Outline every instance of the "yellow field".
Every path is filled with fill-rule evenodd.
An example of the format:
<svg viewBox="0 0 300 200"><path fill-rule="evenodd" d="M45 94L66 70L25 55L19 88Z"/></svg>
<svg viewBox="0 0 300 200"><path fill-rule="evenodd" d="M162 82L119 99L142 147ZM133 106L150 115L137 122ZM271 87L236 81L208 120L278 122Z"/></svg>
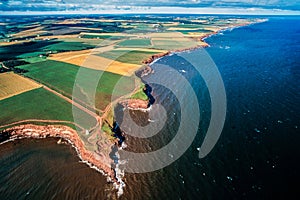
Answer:
<svg viewBox="0 0 300 200"><path fill-rule="evenodd" d="M0 76L0 100L14 96L24 92L32 90L38 88L42 87L42 85L40 85L34 82L19 75L12 73L1 73Z"/></svg>
<svg viewBox="0 0 300 200"><path fill-rule="evenodd" d="M74 34L70 35L58 35L44 36L37 37L37 39L70 39L68 38L74 39L78 38L78 34Z"/></svg>
<svg viewBox="0 0 300 200"><path fill-rule="evenodd" d="M164 26L166 27L175 26L179 25L179 22L173 22L171 23L165 23Z"/></svg>
<svg viewBox="0 0 300 200"><path fill-rule="evenodd" d="M64 25L69 24L74 24L81 23L81 21L74 19L67 19L65 20L56 22L55 24L66 24Z"/></svg>
<svg viewBox="0 0 300 200"><path fill-rule="evenodd" d="M20 40L16 41L4 42L0 42L0 46L6 46L20 44L30 42L30 40Z"/></svg>
<svg viewBox="0 0 300 200"><path fill-rule="evenodd" d="M198 28L188 28L174 27L170 27L172 28L168 28L167 30L172 31L182 30L183 31L188 30L186 31L191 30L198 30Z"/></svg>
<svg viewBox="0 0 300 200"><path fill-rule="evenodd" d="M11 35L14 37L25 37L32 36L40 34L47 32L42 30L44 27L40 26L38 27L37 27L30 29L22 31L18 33Z"/></svg>
<svg viewBox="0 0 300 200"><path fill-rule="evenodd" d="M196 19L198 20L190 20L191 22L198 23L208 23L210 21L206 20L202 20Z"/></svg>
<svg viewBox="0 0 300 200"><path fill-rule="evenodd" d="M50 55L50 57L49 58L53 60L62 61L66 61L76 58L85 58L89 55L91 54L92 50L83 50L79 51L74 51L59 53Z"/></svg>
<svg viewBox="0 0 300 200"><path fill-rule="evenodd" d="M210 27L206 27L205 29L213 32L217 32L221 30L223 28L216 26L208 26Z"/></svg>
<svg viewBox="0 0 300 200"><path fill-rule="evenodd" d="M94 35L99 36L104 35L119 36L124 36L133 37L137 37L137 35L135 34L119 33L95 33L85 32L81 32L80 35Z"/></svg>
<svg viewBox="0 0 300 200"><path fill-rule="evenodd" d="M98 54L103 52L110 51L114 49L114 45L112 43L111 45L102 47L98 47L91 50L87 50L75 51L59 53L50 55L49 59L65 62L81 66L86 59L87 59L89 55L94 54Z"/></svg>
<svg viewBox="0 0 300 200"><path fill-rule="evenodd" d="M125 63L116 61L106 58L100 56L92 55L88 57L83 64L83 66L89 68L93 69L106 71L122 75L127 76L128 76L132 75L135 71L141 67L141 65L135 64Z"/></svg>
<svg viewBox="0 0 300 200"><path fill-rule="evenodd" d="M124 47L124 48L122 47L120 48L116 48L116 50L120 50L121 52L121 50L128 51L138 51L151 52L155 52L159 53L166 52L162 50L153 49L143 48L128 48Z"/></svg>
<svg viewBox="0 0 300 200"><path fill-rule="evenodd" d="M192 42L193 40L191 38L185 37L174 38L174 37L165 38L161 37L155 37L157 38L152 38L152 41L163 40L174 42L174 43L179 42Z"/></svg>
<svg viewBox="0 0 300 200"><path fill-rule="evenodd" d="M206 36L209 34L207 33L194 32L190 32L189 34L188 32L188 37L201 37Z"/></svg>
<svg viewBox="0 0 300 200"><path fill-rule="evenodd" d="M184 35L182 33L178 32L167 32L163 33L153 33L146 35L152 38L184 38Z"/></svg>
<svg viewBox="0 0 300 200"><path fill-rule="evenodd" d="M128 76L132 75L135 71L141 67L141 65L125 63L120 62L105 58L91 54L92 50L84 50L82 51L68 52L51 55L50 59L54 60L68 63L83 67L84 67L97 70L101 70L110 72L126 76ZM95 52L99 54L99 51ZM93 53L95 53L94 50Z"/></svg>

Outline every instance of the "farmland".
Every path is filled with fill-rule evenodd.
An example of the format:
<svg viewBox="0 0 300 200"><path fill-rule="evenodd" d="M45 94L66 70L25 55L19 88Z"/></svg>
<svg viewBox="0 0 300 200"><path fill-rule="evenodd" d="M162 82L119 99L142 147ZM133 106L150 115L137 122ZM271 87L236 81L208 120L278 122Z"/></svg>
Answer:
<svg viewBox="0 0 300 200"><path fill-rule="evenodd" d="M73 90L74 84L79 67L75 65L70 64L51 60L40 62L22 66L20 68L28 70L28 71L25 75L46 85L56 90L69 97L71 97ZM104 109L108 105L111 100L113 90L117 96L122 96L131 92L134 88L134 80L129 77L122 79L121 80L122 76L108 72L84 68L85 72L81 74L85 77L81 77L81 79L87 80L83 87L88 89L94 87L88 80L96 73L103 73L96 91L96 101L97 103L96 108L100 109ZM118 89L113 88L120 79L122 82L123 87Z"/></svg>
<svg viewBox="0 0 300 200"><path fill-rule="evenodd" d="M73 122L72 109L72 105L49 92L42 88L32 90L23 93L0 101L0 110L3 112L0 112L0 124L2 125L29 119L57 120ZM78 110L84 116L82 120L84 120L84 125L91 127L95 125L95 120L93 117Z"/></svg>
<svg viewBox="0 0 300 200"><path fill-rule="evenodd" d="M0 62L10 63L8 71L14 71L53 89L71 100L76 77L79 70L84 71L80 78L87 81L81 85L82 94L91 93L89 88L93 88L92 83L89 81L93 75L98 74L102 75L95 92L96 108L102 111L109 107L113 94L117 97L127 95L137 88L131 98L147 99L134 73L138 69L142 66L143 61L155 54L207 45L201 39L207 35L223 29L241 24L250 23L250 19L233 19L204 17L178 18L174 19L161 17L158 21L155 17L141 16L137 17L127 16L116 16L108 18L102 16L86 17L82 18L78 16L56 18L45 16L38 19L27 17L22 18L22 24L17 20L11 19L5 23L5 28L1 34L0 43ZM10 80L2 81L7 85L0 85L2 99L11 95L23 96L28 93L27 91L41 86L28 84L28 80L16 75L8 75L15 80L13 87ZM47 95L41 95L39 99L42 102L49 101ZM122 82L114 87L118 81ZM11 96L10 101L16 99ZM29 92L40 91L40 89ZM64 107L65 103L59 106ZM50 118L45 114L45 118Z"/></svg>
<svg viewBox="0 0 300 200"><path fill-rule="evenodd" d="M81 33L80 36L81 38L92 39L103 39L116 40L125 39L126 37L126 36L119 34L121 35L111 34L99 34L95 33L97 34L93 33Z"/></svg>
<svg viewBox="0 0 300 200"><path fill-rule="evenodd" d="M133 51L125 50L121 50L115 49L117 50L114 50L106 52L99 54L99 56L107 58L121 62L125 63L138 64L142 64L142 61L148 58L152 55L159 53L160 52L154 51L150 51L152 50L147 51L139 50L131 50Z"/></svg>
<svg viewBox="0 0 300 200"><path fill-rule="evenodd" d="M139 64L135 64L116 61L115 60L99 56L94 55L92 51L86 50L81 51L67 52L63 53L55 54L49 58L52 60L63 62L79 66L85 67L91 69L105 71L125 76L131 76L135 70L139 69L140 65Z"/></svg>
<svg viewBox="0 0 300 200"><path fill-rule="evenodd" d="M41 87L41 85L34 82L19 75L12 73L1 73L0 76L0 89L1 87L0 94L0 100L11 97L27 91L35 89Z"/></svg>
<svg viewBox="0 0 300 200"><path fill-rule="evenodd" d="M6 27L1 36L0 61L11 63L11 71L16 71L55 90L68 98L72 98L73 87L79 69L85 71L81 78L87 80L82 87L86 89L81 93L90 93L91 83L88 79L96 74L102 74L95 95L97 109L103 110L110 105L112 93L117 97L131 93L137 87L141 87L137 83L134 72L142 66L143 61L155 54L181 49L193 48L202 45L206 45L201 39L207 35L225 28L248 22L250 21L245 19L228 19L201 17L172 19L147 17L116 16L108 19L104 17L67 17L58 18L45 16L35 20L25 16L21 24L17 21L5 22ZM14 80L14 86L5 87L1 85L2 98L27 91L26 84L21 86L17 81L21 78ZM130 98L146 99L141 89ZM114 87L119 80L121 80L121 87ZM33 89L38 86L29 86L28 90ZM12 67L20 68L24 71L19 71Z"/></svg>
<svg viewBox="0 0 300 200"><path fill-rule="evenodd" d="M118 42L118 46L123 47L146 47L151 46L151 40L149 39L131 39L123 41L119 43Z"/></svg>
<svg viewBox="0 0 300 200"><path fill-rule="evenodd" d="M0 60L5 60L21 58L32 57L36 57L40 55L45 55L50 53L48 52L60 52L71 51L89 49L96 47L96 45L92 45L81 42L66 41L58 40L50 40L48 41L35 41L27 42L23 44L10 45L6 46L0 46Z"/></svg>
<svg viewBox="0 0 300 200"><path fill-rule="evenodd" d="M121 131L116 121L116 117L120 117L116 110L138 109L144 111L147 117L148 107L155 102L152 92L151 85L144 83L136 75L143 77L157 72L153 70L150 63L156 59L174 52L207 45L203 39L209 34L215 33L226 28L252 22L248 19L230 20L226 18L200 17L195 16L186 18L179 15L175 18L164 17L120 15L110 16L89 15L84 17L80 15L56 16L26 16L16 17L4 16L0 21L0 62L1 66L0 75L0 131L12 126L12 131L26 137L32 136L35 125L67 125L76 130L73 135L77 142L74 143L83 161L89 161L92 167L98 167L108 173L111 180L115 180L117 173L114 169L112 157L116 158L116 153L112 151L114 144L121 145L127 135ZM49 136L48 130L42 126L38 127L45 137ZM64 138L65 132L54 132L51 136ZM20 126L21 132L14 129L17 124L34 124L29 126Z"/></svg>
<svg viewBox="0 0 300 200"><path fill-rule="evenodd" d="M155 39L154 41L153 39L153 44L154 48L166 50L182 49L191 48L198 46L198 44L196 42L192 41L177 41L175 42L171 40L167 40Z"/></svg>

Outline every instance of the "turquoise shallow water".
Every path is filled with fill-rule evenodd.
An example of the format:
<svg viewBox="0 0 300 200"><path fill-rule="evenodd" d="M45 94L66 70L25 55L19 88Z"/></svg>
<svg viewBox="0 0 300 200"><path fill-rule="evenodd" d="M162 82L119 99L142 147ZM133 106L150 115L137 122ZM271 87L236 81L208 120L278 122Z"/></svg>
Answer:
<svg viewBox="0 0 300 200"><path fill-rule="evenodd" d="M210 101L208 91L201 77L195 76L194 68L179 57L183 54L191 54L197 56L197 50L165 57L159 60L153 67L155 71L152 78L165 72L161 71L157 64L167 64L179 71L186 71L182 74L189 80L198 96L199 106L202 112L198 133L193 143L183 156L171 165L155 172L140 174L125 174L126 187L120 199L253 199L288 198L297 192L297 183L300 177L299 148L300 106L300 23L299 18L291 17L270 18L268 22L226 31L221 34L210 37L206 41L212 46L206 49L218 67L223 79L227 96L227 116L221 137L212 152L203 159L199 160L197 148L201 145L209 123L210 113ZM1 170L0 185L0 195L2 199L104 199L113 197L111 186L106 184L103 176L79 162L73 149L66 145L57 145L54 140L26 140L6 144L1 146L0 157ZM175 135L180 122L178 100L166 88L156 85L151 85L156 102L164 105L169 114L168 120L163 130L151 139L143 140L127 136L127 150L143 152L160 148L169 142ZM147 120L147 116L133 111L132 115L139 121ZM166 76L166 80L172 83L177 81ZM182 96L188 96L188 92L182 89Z"/></svg>

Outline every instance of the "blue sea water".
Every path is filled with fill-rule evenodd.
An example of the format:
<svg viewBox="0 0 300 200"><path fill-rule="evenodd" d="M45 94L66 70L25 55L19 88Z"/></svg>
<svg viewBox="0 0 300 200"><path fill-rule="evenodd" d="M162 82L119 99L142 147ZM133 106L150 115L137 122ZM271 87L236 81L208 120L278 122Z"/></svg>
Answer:
<svg viewBox="0 0 300 200"><path fill-rule="evenodd" d="M279 199L288 199L298 193L298 184L300 177L300 148L300 22L299 17L269 17L269 21L262 23L226 31L221 34L215 35L205 40L211 45L206 50L217 66L223 79L227 97L227 115L223 131L219 140L214 149L203 159L199 159L197 148L201 146L204 137L209 123L210 115L210 102L208 90L203 80L194 74L193 68L179 56L186 54L197 56L199 50L180 53L165 57L153 64L154 74L150 75L154 77L166 73L159 68L159 64L166 64L181 72L185 71L184 76L189 80L198 96L201 118L197 135L190 147L180 159L163 169L154 172L142 174L125 174L125 180L126 186L120 199ZM46 142L26 140L5 144L1 147L0 156L0 196L9 199L108 199L116 197L111 194L112 187L106 184L103 176L79 162L73 149L68 146L59 146L52 140ZM164 130L159 134L146 141L142 141L128 136L126 142L129 150L145 152L151 150L158 149L169 142L176 133L180 121L178 116L172 114L178 111L178 100L165 88L158 85L151 85L156 102L164 105L170 114ZM165 79L176 84L176 80L166 75ZM144 118L141 113L131 113L138 118ZM188 91L182 90L182 96L189 96Z"/></svg>
<svg viewBox="0 0 300 200"><path fill-rule="evenodd" d="M228 197L253 199L272 198L286 198L297 192L297 180L299 179L300 155L299 145L300 139L299 125L300 121L300 25L299 18L279 17L281 18L272 18L267 22L226 32L222 35L210 38L206 41L212 46L207 50L217 65L222 75L225 84L228 101L228 113L227 118L220 142L216 149L208 160L216 156L223 160L224 171L224 176L233 177L222 183Z"/></svg>
<svg viewBox="0 0 300 200"><path fill-rule="evenodd" d="M271 199L292 197L297 191L297 181L300 177L299 168L300 170L300 151L299 147L300 141L300 37L300 22L298 17L272 17L266 22L226 31L205 40L211 45L206 50L218 67L224 82L227 98L227 116L221 137L212 152L203 159L199 160L197 148L201 145L209 123L210 113L210 106L209 95L204 82L198 77L194 77L195 73L192 66L182 59L181 55L187 54L197 57L200 50L181 53L166 57L158 61L153 66L156 73L166 73L159 69L159 64L170 65L179 71L186 70L186 77L190 81L198 95L202 118L197 136L194 142L182 158L169 167L165 168L161 175L162 184L158 184L151 192L152 196L159 199L257 199ZM170 94L162 87L153 85L159 102L164 102ZM170 122L169 128L164 134L171 135L177 132L175 124L180 122L175 120ZM173 107L169 105L169 111L179 103L174 101ZM171 81L176 82L172 77L165 77ZM184 96L190 96L183 89ZM166 104L171 104L169 99Z"/></svg>

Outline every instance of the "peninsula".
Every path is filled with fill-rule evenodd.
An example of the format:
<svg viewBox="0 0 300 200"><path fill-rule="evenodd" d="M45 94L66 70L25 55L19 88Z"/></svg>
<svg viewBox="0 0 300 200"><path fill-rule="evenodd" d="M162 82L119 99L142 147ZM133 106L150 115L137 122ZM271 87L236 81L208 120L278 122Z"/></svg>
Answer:
<svg viewBox="0 0 300 200"><path fill-rule="evenodd" d="M151 63L158 59L171 53L210 46L203 40L207 37L225 30L261 22L266 19L246 18L217 17L211 16L171 17L162 16L141 16L94 16L24 17L20 23L20 19L10 17L1 23L6 27L0 37L0 132L0 142L6 142L17 139L26 138L38 138L57 137L60 144L62 139L68 141L76 150L81 160L107 175L109 181L114 183L121 190L122 181L111 154L113 146L120 146L126 137L120 130L116 131L114 116L114 107L119 104L130 109L147 109L151 104L151 94L140 78L155 72L151 68ZM85 98L81 99L73 98L72 92L75 85L76 75L80 68L85 68L87 81L91 73L103 73L96 90L95 105L91 106ZM82 116L81 124L75 123L72 112L72 105ZM122 87L114 87L120 79ZM86 88L81 88L82 96L86 93Z"/></svg>

